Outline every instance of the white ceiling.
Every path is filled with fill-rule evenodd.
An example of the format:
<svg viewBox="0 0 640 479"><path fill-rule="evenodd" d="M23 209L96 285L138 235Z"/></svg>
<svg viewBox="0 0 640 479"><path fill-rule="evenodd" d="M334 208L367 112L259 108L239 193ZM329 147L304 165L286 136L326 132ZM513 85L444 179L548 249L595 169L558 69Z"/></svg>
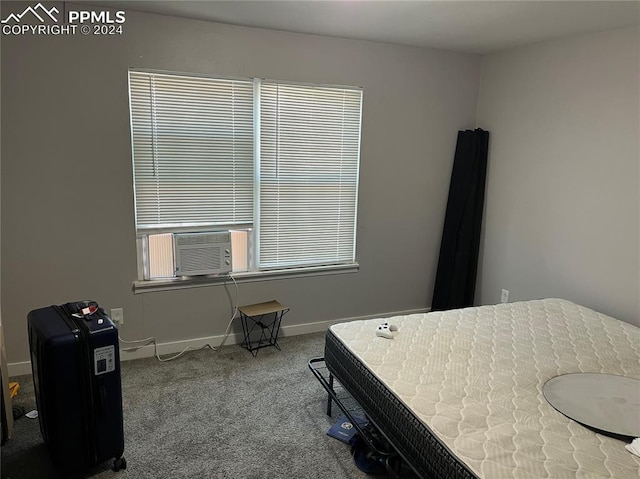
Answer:
<svg viewBox="0 0 640 479"><path fill-rule="evenodd" d="M640 24L640 1L533 1L523 0L501 1L476 0L406 1L394 0L270 1L108 1L79 0L79 2L113 8L154 13L239 25L415 46L436 48L475 53L487 53L559 37Z"/></svg>

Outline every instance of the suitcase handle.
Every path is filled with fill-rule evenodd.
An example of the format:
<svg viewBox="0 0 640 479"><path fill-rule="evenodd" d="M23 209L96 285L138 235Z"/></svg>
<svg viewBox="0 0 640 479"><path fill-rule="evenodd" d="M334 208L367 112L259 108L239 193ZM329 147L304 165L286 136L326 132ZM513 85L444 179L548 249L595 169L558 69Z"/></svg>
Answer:
<svg viewBox="0 0 640 479"><path fill-rule="evenodd" d="M86 319L88 315L89 316L101 310L97 302L90 300L85 300L87 301L71 302L66 304L68 311L72 314Z"/></svg>

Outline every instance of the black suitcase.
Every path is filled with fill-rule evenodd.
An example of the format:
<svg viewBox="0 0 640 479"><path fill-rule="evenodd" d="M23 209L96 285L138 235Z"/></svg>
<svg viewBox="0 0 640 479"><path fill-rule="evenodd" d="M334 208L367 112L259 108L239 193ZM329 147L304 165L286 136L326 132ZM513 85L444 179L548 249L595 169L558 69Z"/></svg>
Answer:
<svg viewBox="0 0 640 479"><path fill-rule="evenodd" d="M93 301L83 301L33 310L28 315L28 330L34 386L41 432L56 469L64 476L78 476L94 466L114 458L113 470L126 469L126 461L123 456L124 442L120 366L117 328L101 307Z"/></svg>

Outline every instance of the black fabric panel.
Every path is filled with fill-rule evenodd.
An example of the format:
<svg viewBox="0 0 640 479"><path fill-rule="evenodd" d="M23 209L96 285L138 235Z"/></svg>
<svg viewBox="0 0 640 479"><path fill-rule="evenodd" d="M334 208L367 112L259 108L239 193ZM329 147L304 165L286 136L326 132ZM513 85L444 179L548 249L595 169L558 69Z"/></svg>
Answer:
<svg viewBox="0 0 640 479"><path fill-rule="evenodd" d="M484 199L489 136L489 132L479 129L474 130L459 131L455 154L436 278L431 309L437 311L472 306L474 299Z"/></svg>
<svg viewBox="0 0 640 479"><path fill-rule="evenodd" d="M330 330L326 334L324 359L328 369L362 407L367 415L389 439L397 450L414 468L424 479L478 479L475 475L461 462L430 432L429 428L416 417L395 395L384 386L376 376L352 354Z"/></svg>

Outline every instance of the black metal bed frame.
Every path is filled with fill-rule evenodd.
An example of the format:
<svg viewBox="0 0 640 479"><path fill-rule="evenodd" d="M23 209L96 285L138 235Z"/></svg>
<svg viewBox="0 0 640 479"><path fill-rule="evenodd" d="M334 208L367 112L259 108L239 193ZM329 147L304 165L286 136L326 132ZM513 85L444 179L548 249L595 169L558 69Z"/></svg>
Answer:
<svg viewBox="0 0 640 479"><path fill-rule="evenodd" d="M326 365L324 357L308 360L308 367L327 393L326 414L331 417L332 403L335 403L357 431L358 435L364 440L366 444L374 453L380 457L386 469L392 477L397 478L405 477L418 478L424 479L397 449L389 438L366 413L351 395L342 387ZM378 440L369 428L361 426L354 416L356 411L348 406L352 402L365 414L367 420L377 434L383 437L384 441ZM340 396L336 389L336 383L345 392L346 396Z"/></svg>

